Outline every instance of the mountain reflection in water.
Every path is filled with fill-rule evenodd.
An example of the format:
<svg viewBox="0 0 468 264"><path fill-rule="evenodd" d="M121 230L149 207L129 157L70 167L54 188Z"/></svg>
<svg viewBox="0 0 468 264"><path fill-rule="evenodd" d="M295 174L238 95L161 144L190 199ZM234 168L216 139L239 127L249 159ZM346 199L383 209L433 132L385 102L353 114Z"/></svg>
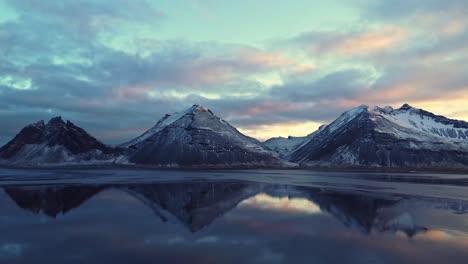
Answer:
<svg viewBox="0 0 468 264"><path fill-rule="evenodd" d="M468 238L466 231L468 219L464 214L468 209L468 202L462 200L407 196L374 192L368 192L239 181L194 181L182 182L133 184L8 186L4 187L4 193L20 208L35 213L26 215L9 206L2 214L1 223L4 236L0 241L0 261L27 263L26 259L34 257L34 247L42 248L43 252L54 248L59 241L67 248L57 254L76 251L78 255L61 256L68 263L98 263L95 258L105 255L106 262L124 263L128 260L146 263L159 260L168 261L176 257L176 262L223 263L237 262L274 263L315 262L334 263L347 255L346 262L393 263L426 261L430 263L441 259L424 257L422 250L441 250L441 256L452 256L452 263L468 258ZM108 246L115 250L107 253L87 244L90 240L113 242ZM165 253L151 253L152 258L147 258L145 249L169 250ZM232 249L226 256L225 249L220 249L223 239ZM343 255L333 253L334 248L342 251ZM47 227L53 229L50 233L43 232ZM116 257L123 252L129 253L124 257ZM45 258L38 250L36 257ZM6 197L2 201L2 205L8 203ZM108 233L103 230L112 227Z"/></svg>

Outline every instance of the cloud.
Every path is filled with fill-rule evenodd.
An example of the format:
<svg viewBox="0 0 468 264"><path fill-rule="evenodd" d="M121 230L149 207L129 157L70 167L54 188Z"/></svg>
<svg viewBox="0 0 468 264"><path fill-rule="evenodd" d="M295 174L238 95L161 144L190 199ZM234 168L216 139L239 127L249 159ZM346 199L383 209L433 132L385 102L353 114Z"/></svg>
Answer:
<svg viewBox="0 0 468 264"><path fill-rule="evenodd" d="M95 35L101 31L116 27L126 22L137 21L152 21L162 19L165 15L154 7L151 3L145 0L137 0L133 1L119 0L112 1L110 5L108 1L98 0L81 0L77 1L69 0L64 0L57 3L56 2L28 0L8 0L7 2L19 13L20 19L40 19L46 17L49 23L55 25L59 25L63 27L67 27L87 36Z"/></svg>
<svg viewBox="0 0 468 264"><path fill-rule="evenodd" d="M159 22L158 16L165 16L145 1L119 1L111 5L103 1L71 1L39 3L34 1L11 1L11 5L19 15L17 19L0 24L0 55L3 59L0 68L0 103L3 107L0 114L4 120L20 113L41 113L30 116L30 120L17 120L12 127L1 131L1 138L13 137L14 131L29 123L56 115L61 115L83 125L99 138L115 143L133 136L128 133L108 133L116 129L123 131L144 131L165 113L177 111L198 101L207 102L206 97L233 97L252 94L251 84L260 87L253 75L299 68L288 56L279 52L272 52L240 44L196 43L168 40L158 42L158 47L149 53L141 54L116 48L100 41L100 35L115 30L126 20L132 20L135 13L141 14L136 22L153 23L154 18ZM112 120L117 116L126 122L116 124L110 121L104 124L102 120ZM103 19L116 24L109 25L95 24ZM127 34L124 30L116 33Z"/></svg>
<svg viewBox="0 0 468 264"><path fill-rule="evenodd" d="M468 23L465 1L400 1L359 1L367 5L352 4L360 15L360 21L338 27L304 28L304 32L293 32L279 37L283 41L242 43L227 43L222 40L210 41L194 41L190 39L166 39L160 32L175 29L166 25L181 17L174 17L159 10L153 2L143 0L129 1L119 0L111 2L103 0L52 1L8 0L16 15L0 23L0 119L7 122L0 131L0 142L4 143L26 124L56 115L73 120L107 143L119 143L137 135L153 125L163 114L178 111L195 103L204 104L220 116L247 133L264 139L265 135L306 135L319 124L330 122L342 112L363 103L373 105L410 103L436 107L440 114L453 114L460 119L466 111L463 103L458 102L456 109L444 110L436 102L453 102L468 90L468 51ZM282 21L272 21L272 28ZM295 129L281 129L288 125Z"/></svg>
<svg viewBox="0 0 468 264"><path fill-rule="evenodd" d="M363 1L364 6L362 7L364 10L363 15L370 18L391 20L403 18L419 14L435 13L439 13L439 15L450 15L455 11L466 12L468 8L465 0L414 0L410 1L400 0L395 0L391 1Z"/></svg>
<svg viewBox="0 0 468 264"><path fill-rule="evenodd" d="M201 100L215 111L248 134L264 140L267 136L290 135L304 136L312 132L320 125L336 118L338 114L361 103L357 98L360 94L364 94L372 88L373 81L370 73L354 69L350 69L319 76L312 80L287 83L274 87L257 97L248 99L236 98L224 98L220 100ZM286 127L281 129L281 125Z"/></svg>
<svg viewBox="0 0 468 264"><path fill-rule="evenodd" d="M292 41L293 44L297 45L305 50L310 54L317 56L330 55L340 55L344 56L361 55L370 53L383 51L397 46L403 42L408 34L405 29L397 26L387 26L377 30L369 30L353 32L320 31L316 31L304 33L296 37Z"/></svg>
<svg viewBox="0 0 468 264"><path fill-rule="evenodd" d="M353 69L339 71L330 73L318 79L311 82L293 82L272 88L272 95L284 98L286 97L295 102L306 102L317 101L323 99L335 98L340 96L347 97L358 92L360 89L365 89L369 86L368 82L371 74Z"/></svg>

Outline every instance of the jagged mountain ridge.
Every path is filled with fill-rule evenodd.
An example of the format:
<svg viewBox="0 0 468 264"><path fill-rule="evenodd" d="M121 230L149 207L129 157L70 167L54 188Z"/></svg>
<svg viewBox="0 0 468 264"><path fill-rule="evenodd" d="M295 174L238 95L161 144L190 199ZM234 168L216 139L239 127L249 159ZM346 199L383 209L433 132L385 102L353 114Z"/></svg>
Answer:
<svg viewBox="0 0 468 264"><path fill-rule="evenodd" d="M29 125L25 127L9 142L0 149L0 158L14 164L43 164L64 163L68 162L72 163L95 160L104 160L110 158L118 151L102 143L85 131L68 120L65 123L60 116L52 118L48 123L41 121Z"/></svg>
<svg viewBox="0 0 468 264"><path fill-rule="evenodd" d="M359 106L344 113L321 131L310 141L289 155L289 160L307 165L330 166L361 166L384 167L433 167L468 166L468 123L435 115L429 112L406 105L395 110L390 107L382 108L378 107L370 108L365 105Z"/></svg>
<svg viewBox="0 0 468 264"><path fill-rule="evenodd" d="M228 123L213 114L209 109L199 105L195 105L181 113L176 113L172 115L166 115L153 127L132 141L122 144L121 147L126 147L131 150L126 157L118 162L162 166L209 166L218 165L241 166L266 166L279 165L283 163L274 152L265 147L257 140L244 135Z"/></svg>

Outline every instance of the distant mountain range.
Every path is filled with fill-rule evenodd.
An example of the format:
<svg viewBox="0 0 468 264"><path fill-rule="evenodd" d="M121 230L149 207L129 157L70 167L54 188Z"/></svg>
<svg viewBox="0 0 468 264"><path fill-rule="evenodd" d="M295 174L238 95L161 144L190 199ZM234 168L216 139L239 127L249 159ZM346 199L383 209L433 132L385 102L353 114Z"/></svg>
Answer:
<svg viewBox="0 0 468 264"><path fill-rule="evenodd" d="M59 117L51 119L47 124L43 121L26 126L13 139L0 149L0 165L38 167L45 166L115 165L187 168L215 168L300 167L417 168L468 168L468 122L450 119L404 104L400 109L360 106L352 109L344 113L331 123L304 137L273 138L262 142L244 135L224 120L216 116L206 107L195 105L182 112L166 115L151 128L134 139L115 147L107 146L93 137L83 129L69 121L65 122Z"/></svg>

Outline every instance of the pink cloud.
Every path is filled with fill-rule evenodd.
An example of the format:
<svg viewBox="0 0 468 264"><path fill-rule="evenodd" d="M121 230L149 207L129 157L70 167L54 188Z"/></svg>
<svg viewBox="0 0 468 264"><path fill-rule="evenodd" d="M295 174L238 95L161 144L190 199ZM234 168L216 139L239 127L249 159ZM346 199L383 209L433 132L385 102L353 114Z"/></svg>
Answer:
<svg viewBox="0 0 468 264"><path fill-rule="evenodd" d="M275 52L261 51L254 49L244 49L239 52L238 57L241 62L248 64L255 65L263 67L272 68L278 68L290 66L295 64L295 62L284 54L279 52Z"/></svg>
<svg viewBox="0 0 468 264"><path fill-rule="evenodd" d="M251 76L255 74L276 71L297 74L305 73L314 69L312 65L300 62L294 60L284 53L272 51L267 51L251 48L242 48L231 52L223 56L219 55L212 57L208 56L195 59L182 64L178 70L174 82L183 83L188 86L205 86L220 85L239 80L246 80Z"/></svg>
<svg viewBox="0 0 468 264"><path fill-rule="evenodd" d="M391 47L395 46L399 44L406 38L407 32L403 29L399 27L386 27L385 29L379 30L364 32L356 36L352 36L348 38L346 38L341 42L337 43L332 49L340 53L347 55L362 54L384 50Z"/></svg>
<svg viewBox="0 0 468 264"><path fill-rule="evenodd" d="M243 114L251 116L259 115L268 114L276 112L282 112L293 111L298 110L303 108L303 104L297 103L279 102L267 101L263 101L265 102L261 102L256 105L250 107L240 112Z"/></svg>
<svg viewBox="0 0 468 264"><path fill-rule="evenodd" d="M303 34L296 39L305 50L315 55L333 54L346 55L362 55L376 52L380 52L390 48L395 47L403 43L407 38L409 34L408 31L401 27L397 26L388 26L377 30L370 30L366 31L349 33L331 32L314 32Z"/></svg>

